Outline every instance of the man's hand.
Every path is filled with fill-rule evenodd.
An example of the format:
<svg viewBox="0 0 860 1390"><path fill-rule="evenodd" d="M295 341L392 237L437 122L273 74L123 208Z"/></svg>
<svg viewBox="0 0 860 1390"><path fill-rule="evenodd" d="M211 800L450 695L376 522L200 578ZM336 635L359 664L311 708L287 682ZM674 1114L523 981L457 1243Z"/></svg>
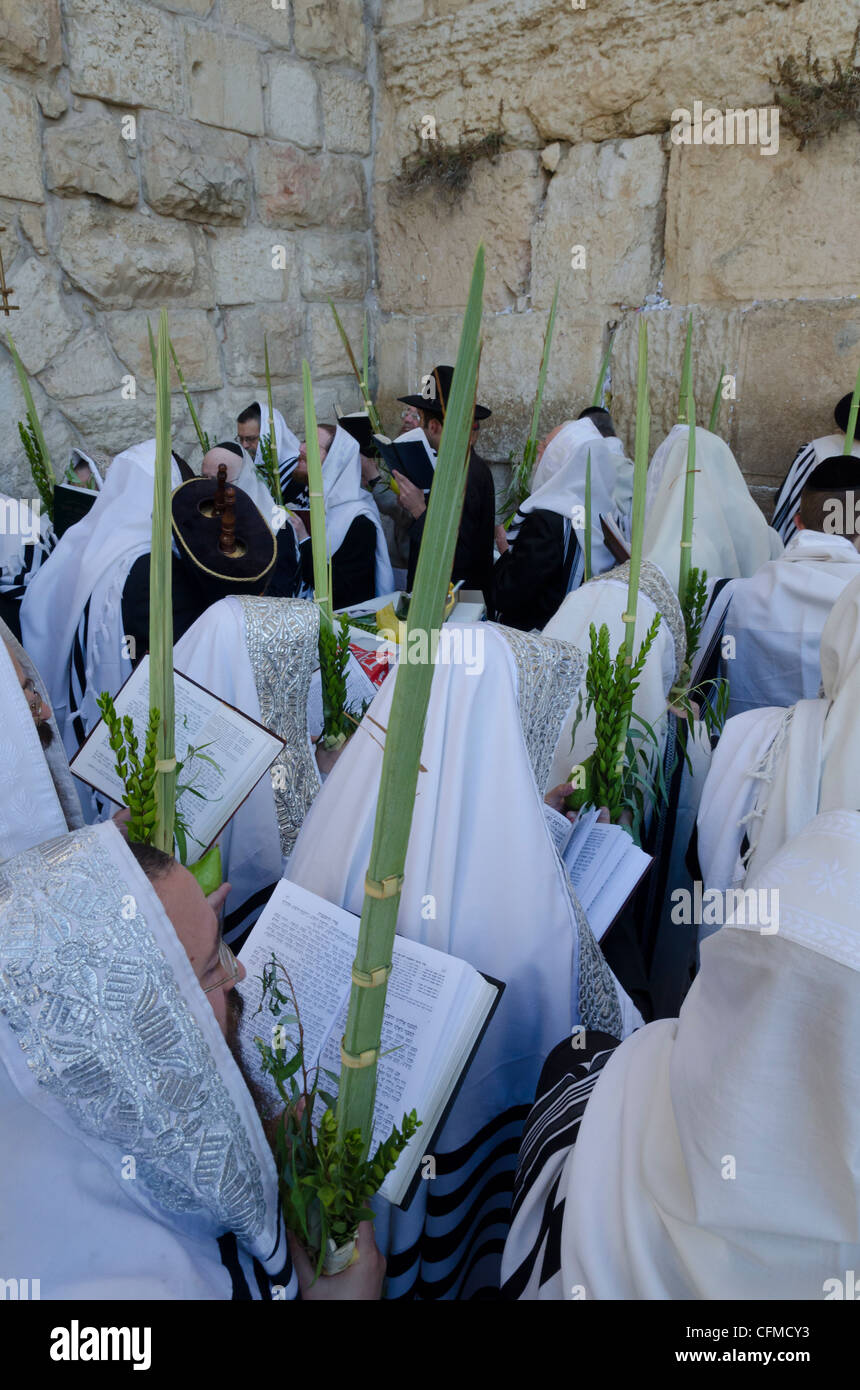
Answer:
<svg viewBox="0 0 860 1390"><path fill-rule="evenodd" d="M426 510L426 503L423 492L401 473L394 469L392 475L399 487L398 502L414 519L418 519Z"/></svg>
<svg viewBox="0 0 860 1390"><path fill-rule="evenodd" d="M579 812L565 811L564 804L566 798L578 789L571 781L560 785L547 792L544 797L545 803L560 814L564 814L571 823L575 824L579 816ZM597 824L610 824L610 815L608 807L600 807L598 813ZM632 823L632 817L628 823Z"/></svg>
<svg viewBox="0 0 860 1390"><path fill-rule="evenodd" d="M502 555L510 549L510 544L507 538L504 524L498 523L495 528L495 543L500 555Z"/></svg>
<svg viewBox="0 0 860 1390"><path fill-rule="evenodd" d="M307 1301L341 1301L380 1300L387 1262L376 1245L372 1222L366 1221L359 1225L357 1239L358 1259L343 1272L330 1276L321 1275L314 1283L314 1269L307 1254L293 1234L289 1232L289 1244L303 1299Z"/></svg>
<svg viewBox="0 0 860 1390"><path fill-rule="evenodd" d="M292 525L298 542L300 543L308 538L308 531L300 517L294 513L288 512L288 518Z"/></svg>

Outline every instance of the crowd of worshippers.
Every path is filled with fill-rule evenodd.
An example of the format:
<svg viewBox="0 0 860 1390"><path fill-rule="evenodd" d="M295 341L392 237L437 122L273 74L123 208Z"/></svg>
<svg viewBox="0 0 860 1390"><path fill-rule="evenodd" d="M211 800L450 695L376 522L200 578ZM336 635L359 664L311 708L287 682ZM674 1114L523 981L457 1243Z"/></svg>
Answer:
<svg viewBox="0 0 860 1390"><path fill-rule="evenodd" d="M0 1170L5 1188L0 1273L40 1276L42 1298L643 1299L825 1298L860 1260L860 1118L853 1019L858 1006L860 858L860 526L860 442L845 452L849 397L836 406L837 431L798 450L766 523L727 444L698 427L692 562L707 575L708 607L692 671L677 588L689 427L674 425L648 466L641 579L635 616L627 613L628 571L609 542L630 535L633 468L606 410L588 408L543 439L530 493L507 528L497 525L492 475L473 437L452 577L486 596L482 666L436 665L396 929L506 983L504 994L433 1144L434 1174L402 1210L377 1197L350 1269L317 1282L301 1247L283 1232L271 1135L258 1117L255 1075L235 1042L243 972L235 954L281 876L360 915L397 664L337 758L321 768L314 749L319 617L312 595L306 450L275 410L275 447L285 508L278 508L259 470L269 408L258 400L238 417L236 437L204 455L201 479L173 456L173 590L176 669L282 736L281 776L261 779L220 836L225 884L208 898L178 860L127 839L125 816L71 777L68 761L99 719L98 694L118 691L147 647L155 440L119 453L102 479L96 457L76 452L76 475L99 474L99 494L87 515L55 542L48 526L24 549L4 536L0 677L4 774L0 800ZM572 771L594 748L595 712L582 709L591 628L606 624L615 653L633 616L637 642L660 619L634 694L634 714L653 734L642 845L654 859L642 887L598 942L547 829L547 807L563 814ZM369 421L356 415L319 428L327 534L337 609L412 585L429 494L396 470L397 493L380 471ZM228 487L242 564L234 564L200 523L200 503ZM421 439L435 464L445 411L422 396L404 396L403 439ZM700 692L727 680L730 715L721 730L676 699L680 680ZM678 911L683 902L739 902L763 912ZM585 578L585 478L591 461L591 575ZM444 401L452 369L433 372Z"/></svg>

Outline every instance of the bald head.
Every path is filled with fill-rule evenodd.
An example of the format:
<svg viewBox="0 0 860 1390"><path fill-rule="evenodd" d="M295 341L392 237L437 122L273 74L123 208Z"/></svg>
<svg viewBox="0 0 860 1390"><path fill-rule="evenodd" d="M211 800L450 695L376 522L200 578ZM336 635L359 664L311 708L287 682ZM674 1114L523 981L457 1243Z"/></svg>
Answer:
<svg viewBox="0 0 860 1390"><path fill-rule="evenodd" d="M224 464L227 469L227 483L235 483L241 469L243 461L241 451L237 453L223 445L217 445L206 453L203 458L201 471L202 476L216 478L219 465Z"/></svg>

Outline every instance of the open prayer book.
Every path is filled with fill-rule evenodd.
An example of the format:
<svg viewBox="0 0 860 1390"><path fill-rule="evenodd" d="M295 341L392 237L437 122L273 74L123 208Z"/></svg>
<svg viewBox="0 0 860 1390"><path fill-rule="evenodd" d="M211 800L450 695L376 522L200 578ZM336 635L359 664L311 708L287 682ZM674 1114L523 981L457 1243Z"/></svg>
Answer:
<svg viewBox="0 0 860 1390"><path fill-rule="evenodd" d="M598 809L584 808L575 824L549 806L543 805L547 827L591 928L598 941L604 937L637 887L652 862L651 857L635 845L630 835L622 826L598 823Z"/></svg>
<svg viewBox="0 0 860 1390"><path fill-rule="evenodd" d="M393 441L385 436L377 434L373 436L379 453L390 472L397 470L425 493L433 486L434 468L426 446L420 438Z"/></svg>
<svg viewBox="0 0 860 1390"><path fill-rule="evenodd" d="M619 564L627 563L631 555L630 541L624 535L614 517L601 513L600 521L604 539L607 548Z"/></svg>
<svg viewBox="0 0 860 1390"><path fill-rule="evenodd" d="M187 788L177 798L176 808L187 826L188 860L192 864L209 848L283 748L286 741L179 672L174 672L175 714L175 749L177 764L184 764L176 783ZM115 769L115 756L109 745L109 729L102 718L69 764L73 774L121 806L125 789ZM142 757L149 714L149 654L145 656L113 700L118 717L130 715ZM191 750L196 750L204 756L193 756Z"/></svg>
<svg viewBox="0 0 860 1390"><path fill-rule="evenodd" d="M504 984L487 979L464 960L396 936L383 1021L371 1154L414 1107L422 1124L379 1190L393 1205L406 1205L420 1181L421 1158L428 1153L498 1003ZM266 1009L259 1013L262 971L274 955L290 976L304 1033L304 1053L309 1075L318 1065L339 1078L341 1066L340 1046L345 1027L360 919L288 880L281 879L238 956L248 973L240 987L245 1003L238 1031L244 1063L278 1111L284 1108L272 1079L261 1072L255 1036L270 1043L277 1018ZM325 1076L322 1089L336 1093L338 1083Z"/></svg>

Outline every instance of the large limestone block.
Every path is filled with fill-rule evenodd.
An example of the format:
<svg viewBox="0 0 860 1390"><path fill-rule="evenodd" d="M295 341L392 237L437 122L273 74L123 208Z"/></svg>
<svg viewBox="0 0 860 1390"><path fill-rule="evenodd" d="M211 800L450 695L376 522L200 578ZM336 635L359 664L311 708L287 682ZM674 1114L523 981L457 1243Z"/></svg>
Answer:
<svg viewBox="0 0 860 1390"><path fill-rule="evenodd" d="M251 394L245 404L249 403L255 389L265 383L264 335L268 349L271 378L300 377L304 342L304 307L296 294L290 300L281 305L229 309L224 313L226 374L229 381L240 387L247 387Z"/></svg>
<svg viewBox="0 0 860 1390"><path fill-rule="evenodd" d="M128 308L138 302L159 303L175 298L194 297L207 303L211 292L211 278L203 233L199 229L181 226L144 214L121 212L109 205L89 202L64 205L58 253L59 260L72 282L107 307Z"/></svg>
<svg viewBox="0 0 860 1390"><path fill-rule="evenodd" d="M58 68L62 61L61 20L58 0L0 0L0 63L7 67L34 72L46 69L52 70Z"/></svg>
<svg viewBox="0 0 860 1390"><path fill-rule="evenodd" d="M310 365L315 381L318 377L335 375L349 369L349 363L329 306L321 304L310 304L307 311L307 326L310 349ZM343 326L359 362L363 330L364 314L362 307L354 304L336 305Z"/></svg>
<svg viewBox="0 0 860 1390"><path fill-rule="evenodd" d="M278 0L277 6L270 1L262 4L260 0L222 0L221 7L222 23L242 28L247 28L266 37L274 45L289 49L290 43L290 7L289 0Z"/></svg>
<svg viewBox="0 0 860 1390"><path fill-rule="evenodd" d="M799 446L836 430L832 412L836 402L847 392L852 391L860 357L860 303L855 301L759 305L744 313L737 388L738 396L730 442L752 485L780 484Z"/></svg>
<svg viewBox="0 0 860 1390"><path fill-rule="evenodd" d="M62 294L57 284L55 271L43 260L31 257L16 269L12 278L14 301L20 305L20 311L11 316L10 329L23 364L29 373L39 372L65 346L78 330L79 325L71 311L71 304L67 296Z"/></svg>
<svg viewBox="0 0 860 1390"><path fill-rule="evenodd" d="M648 330L648 354L652 451L677 421L679 390L689 309L676 307L645 312ZM721 370L735 377L735 390L739 396L738 379L743 313L739 309L694 306L692 347L693 385L699 424L707 425ZM614 340L611 367L612 414L618 431L633 449L638 361L638 338L640 314L629 311L617 316L618 329ZM717 432L727 439L736 405L727 397L721 406ZM591 391L596 381L599 363L595 363Z"/></svg>
<svg viewBox="0 0 860 1390"><path fill-rule="evenodd" d="M294 0L294 37L296 50L300 56L349 64L359 67L364 66L366 50L366 37L363 17L362 0Z"/></svg>
<svg viewBox="0 0 860 1390"><path fill-rule="evenodd" d="M252 43L204 30L196 29L185 36L185 55L191 116L205 123L253 135L261 134L264 128L262 88L258 49Z"/></svg>
<svg viewBox="0 0 860 1390"><path fill-rule="evenodd" d="M856 192L860 175L860 130L846 127L825 141L799 150L784 137L776 155L763 155L757 146L673 146L667 202L665 290L670 300L684 302L711 300L750 302L754 300L842 296L857 293Z"/></svg>
<svg viewBox="0 0 860 1390"><path fill-rule="evenodd" d="M560 311L598 302L609 304L638 304L657 286L663 254L663 204L667 159L659 136L644 136L637 139L574 146L561 158L533 232L532 304L542 308L550 305L556 280L560 283Z"/></svg>
<svg viewBox="0 0 860 1390"><path fill-rule="evenodd" d="M315 377L313 384L317 419L322 422L334 424L338 413L348 413L363 409L363 403L354 375L349 374L325 377ZM292 426L301 439L304 435L303 416L298 414L298 429L294 418Z"/></svg>
<svg viewBox="0 0 860 1390"><path fill-rule="evenodd" d="M28 92L10 83L0 82L0 196L40 203L45 200L41 177L41 155L38 110L35 102Z"/></svg>
<svg viewBox="0 0 860 1390"><path fill-rule="evenodd" d="M296 251L290 233L259 227L245 229L221 229L210 245L215 278L215 301L222 305L232 305L284 300L295 275Z"/></svg>
<svg viewBox="0 0 860 1390"><path fill-rule="evenodd" d="M371 151L371 130L372 90L369 84L332 70L325 70L321 77L326 146L331 151L368 155Z"/></svg>
<svg viewBox="0 0 860 1390"><path fill-rule="evenodd" d="M164 110L179 110L184 99L177 44L175 21L160 10L136 0L65 0L66 34L68 46L72 91L122 105L155 107Z"/></svg>
<svg viewBox="0 0 860 1390"><path fill-rule="evenodd" d="M482 240L486 250L485 307L498 310L512 307L528 289L531 261L531 230L544 187L537 152L517 150L505 153L493 164L483 160L475 166L471 182L457 205L449 207L434 190L395 199L390 188L377 185L375 202L380 304L384 312L427 312L465 306L475 250Z"/></svg>
<svg viewBox="0 0 860 1390"><path fill-rule="evenodd" d="M122 368L110 350L103 330L93 327L79 334L59 355L54 357L47 368L39 376L40 382L48 394L62 402L69 399L120 389L122 382Z"/></svg>
<svg viewBox="0 0 860 1390"><path fill-rule="evenodd" d="M306 232L301 236L299 257L301 293L306 300L326 300L329 296L335 299L363 299L368 286L369 264L367 237L360 234L343 234L324 232Z"/></svg>
<svg viewBox="0 0 860 1390"><path fill-rule="evenodd" d="M374 398L383 426L383 431L391 437L400 432L400 416L403 409L396 398L420 387L421 373L418 369L416 346L416 327L419 322L418 318L398 316L379 319L375 325L371 371L371 383L376 385Z"/></svg>
<svg viewBox="0 0 860 1390"><path fill-rule="evenodd" d="M169 11L181 14L189 13L201 18L207 16L213 7L215 0L153 0L154 3Z"/></svg>
<svg viewBox="0 0 860 1390"><path fill-rule="evenodd" d="M85 125L46 128L44 141L47 187L62 194L88 193L124 206L137 205L139 193L136 163L129 156L129 143L122 138L120 121L119 116L114 120L91 121Z"/></svg>
<svg viewBox="0 0 860 1390"><path fill-rule="evenodd" d="M222 381L218 345L211 315L203 310L170 309L169 314L169 332L184 377L190 392L220 387ZM109 339L116 355L135 378L137 391L153 392L155 388L147 327L147 318L155 329L153 313L133 311L108 313L105 317ZM171 391L181 390L179 380L171 361Z"/></svg>
<svg viewBox="0 0 860 1390"><path fill-rule="evenodd" d="M141 123L141 139L143 150L143 182L146 200L154 210L165 215L211 224L237 222L244 218L250 203L249 142L244 136L220 131L188 121L181 121L146 112Z"/></svg>
<svg viewBox="0 0 860 1390"><path fill-rule="evenodd" d="M99 451L115 456L135 443L153 437L155 433L155 396L140 393L133 399L123 399L120 390L78 398L64 402L63 411L81 438ZM179 415L178 401L173 397L173 410Z"/></svg>
<svg viewBox="0 0 860 1390"><path fill-rule="evenodd" d="M366 217L365 186L363 169L358 161L328 154L310 155L290 145L278 145L265 141L259 144L257 151L257 187L258 209L261 220L271 226L326 226L332 229L363 228Z"/></svg>
<svg viewBox="0 0 860 1390"><path fill-rule="evenodd" d="M270 134L306 149L316 149L322 145L322 121L318 86L310 65L281 59L270 61L268 90L269 112L268 129Z"/></svg>
<svg viewBox="0 0 860 1390"><path fill-rule="evenodd" d="M443 0L444 13L434 18L433 0L424 6L424 19L412 14L413 0L395 0L395 17L379 36L380 80L393 120L384 127L377 149L383 160L376 174L384 179L415 140L408 135L424 111L456 119L458 128L486 129L504 99L503 125L514 133L532 129L536 141L599 141L667 131L673 108L690 107L696 98L733 107L771 104L777 57L803 53L810 37L814 54L825 60L849 53L858 12L852 0L811 0L803 4L776 3L772 0L722 0L719 5L704 6L697 0L652 0L646 5L624 0L602 0L578 10L554 0L535 0L513 5L506 0L475 0L466 6Z"/></svg>

